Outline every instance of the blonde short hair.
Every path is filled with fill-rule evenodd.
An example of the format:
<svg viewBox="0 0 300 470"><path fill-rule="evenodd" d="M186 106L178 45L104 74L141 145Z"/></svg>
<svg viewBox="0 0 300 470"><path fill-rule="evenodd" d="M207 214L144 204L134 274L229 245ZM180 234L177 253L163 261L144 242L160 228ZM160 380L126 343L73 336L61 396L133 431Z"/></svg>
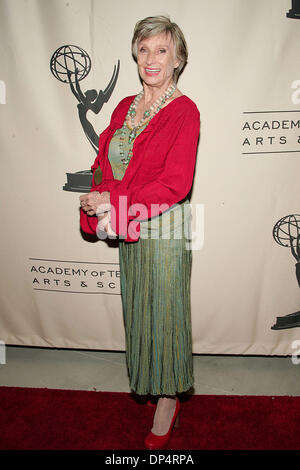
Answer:
<svg viewBox="0 0 300 470"><path fill-rule="evenodd" d="M177 24L172 22L167 16L156 16L154 17L148 17L138 22L135 26L132 42L132 53L135 60L137 60L137 52L138 42L151 36L163 33L167 35L170 34L175 47L176 56L179 61L179 66L173 71L173 78L176 84L179 77L187 63L188 55L187 45L183 33Z"/></svg>

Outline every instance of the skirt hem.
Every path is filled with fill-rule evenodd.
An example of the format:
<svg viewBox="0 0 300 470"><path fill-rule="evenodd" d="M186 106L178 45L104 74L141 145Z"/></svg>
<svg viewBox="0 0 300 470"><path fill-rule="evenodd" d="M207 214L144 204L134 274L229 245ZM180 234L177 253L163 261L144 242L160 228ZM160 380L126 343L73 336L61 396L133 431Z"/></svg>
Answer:
<svg viewBox="0 0 300 470"><path fill-rule="evenodd" d="M162 391L139 391L132 388L130 388L132 393L143 396L149 395L154 396L159 396L164 395L175 396L175 395L187 392L193 387L194 383L193 381L191 384L183 388L176 391L172 390Z"/></svg>

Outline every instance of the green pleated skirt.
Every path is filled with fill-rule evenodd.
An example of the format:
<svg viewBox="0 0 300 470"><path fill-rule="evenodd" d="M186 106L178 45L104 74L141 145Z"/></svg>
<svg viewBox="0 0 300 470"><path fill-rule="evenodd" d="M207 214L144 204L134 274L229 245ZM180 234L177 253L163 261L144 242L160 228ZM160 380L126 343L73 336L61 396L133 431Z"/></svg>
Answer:
<svg viewBox="0 0 300 470"><path fill-rule="evenodd" d="M138 242L130 242L120 241L119 248L121 290L126 342L126 357L130 387L133 392L140 395L173 395L189 390L194 382L193 374L191 318L190 305L190 283L192 252L187 247L183 226L188 223L187 217L183 217L181 221L175 223L173 215L177 212L171 211L171 229L166 238L162 233L162 220L167 218L158 217L152 221L152 228L148 222L141 224L141 235L148 234L148 238L140 238ZM181 229L182 237L177 236Z"/></svg>

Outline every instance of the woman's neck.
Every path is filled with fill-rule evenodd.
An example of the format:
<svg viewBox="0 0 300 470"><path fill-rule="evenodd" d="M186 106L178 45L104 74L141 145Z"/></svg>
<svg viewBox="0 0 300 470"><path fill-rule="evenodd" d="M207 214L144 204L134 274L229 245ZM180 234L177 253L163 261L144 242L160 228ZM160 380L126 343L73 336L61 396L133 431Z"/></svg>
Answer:
<svg viewBox="0 0 300 470"><path fill-rule="evenodd" d="M127 118L128 124L130 120L131 125L136 126L141 120L145 112L150 110L151 105L159 98L163 95L172 83L172 80L168 84L163 87L150 87L143 83L144 94L138 103L136 107L136 113L134 117L129 118L129 115ZM163 108L169 104L172 100L182 95L181 91L176 88L172 95L164 102L160 104L160 108L159 109Z"/></svg>
<svg viewBox="0 0 300 470"><path fill-rule="evenodd" d="M143 84L144 94L143 99L145 107L149 104L151 104L165 93L166 91L173 82L173 80L169 80L171 81L167 84L165 84L161 87L150 86L144 83Z"/></svg>

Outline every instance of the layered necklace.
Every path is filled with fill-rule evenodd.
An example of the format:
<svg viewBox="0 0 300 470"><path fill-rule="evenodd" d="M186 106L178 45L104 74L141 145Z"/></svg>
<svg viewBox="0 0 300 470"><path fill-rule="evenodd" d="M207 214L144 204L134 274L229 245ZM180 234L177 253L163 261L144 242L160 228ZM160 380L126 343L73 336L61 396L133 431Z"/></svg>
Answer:
<svg viewBox="0 0 300 470"><path fill-rule="evenodd" d="M135 98L130 106L125 118L121 131L120 136L119 145L121 160L124 165L128 165L129 162L132 156L133 143L137 135L138 130L143 127L146 123L148 124L153 117L158 113L167 100L171 98L174 93L176 89L176 85L173 83L149 108L144 112L142 117L140 121L135 126L135 119L137 106L144 94L144 90L141 91ZM125 139L127 124L130 120L131 126L131 131L128 138L129 149L127 155L125 155L124 143Z"/></svg>

